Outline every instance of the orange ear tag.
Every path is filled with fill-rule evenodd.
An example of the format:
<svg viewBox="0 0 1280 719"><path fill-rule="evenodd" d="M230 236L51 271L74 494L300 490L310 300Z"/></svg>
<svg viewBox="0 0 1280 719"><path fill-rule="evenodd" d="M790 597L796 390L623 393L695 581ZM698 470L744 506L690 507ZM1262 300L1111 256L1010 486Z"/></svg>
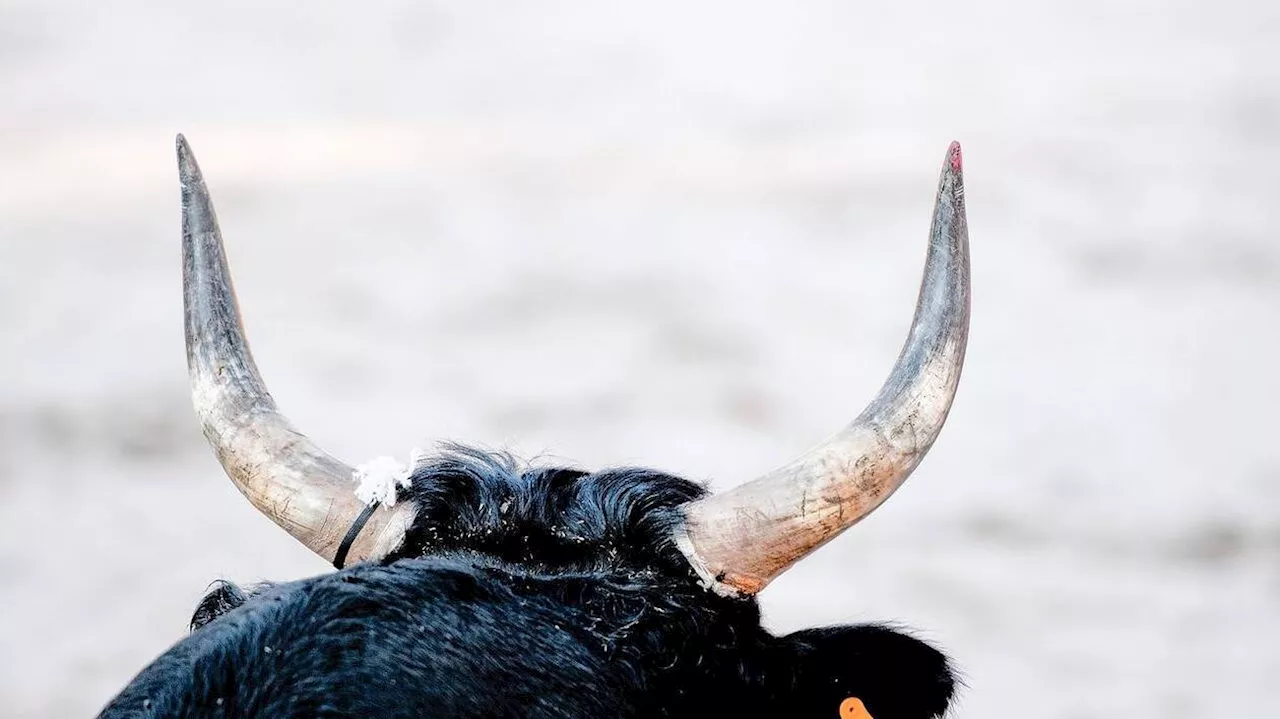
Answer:
<svg viewBox="0 0 1280 719"><path fill-rule="evenodd" d="M843 700L839 708L839 715L840 719L873 719L864 704L859 698L853 697L849 697Z"/></svg>

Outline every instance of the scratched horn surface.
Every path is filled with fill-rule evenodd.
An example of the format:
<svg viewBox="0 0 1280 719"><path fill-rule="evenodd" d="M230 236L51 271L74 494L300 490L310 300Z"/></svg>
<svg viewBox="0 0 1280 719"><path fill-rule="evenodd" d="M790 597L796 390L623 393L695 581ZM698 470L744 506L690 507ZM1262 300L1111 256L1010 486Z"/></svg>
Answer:
<svg viewBox="0 0 1280 719"><path fill-rule="evenodd" d="M190 138L214 193L257 362L282 409L325 448L353 463L441 439L464 440L587 465L648 464L728 488L786 461L843 425L873 396L897 355L914 307L937 171L949 140L963 142L973 258L973 323L965 373L947 429L913 478L873 516L778 580L762 598L772 628L891 618L917 628L956 656L968 680L958 717L1280 717L1280 445L1274 437L1280 394L1280 5L1262 0L892 3L785 1L308 4L239 3L197 8L11 0L0 5L0 707L11 717L87 716L176 638L209 581L301 578L327 569L241 499L202 440L187 394L182 341L176 131Z"/></svg>

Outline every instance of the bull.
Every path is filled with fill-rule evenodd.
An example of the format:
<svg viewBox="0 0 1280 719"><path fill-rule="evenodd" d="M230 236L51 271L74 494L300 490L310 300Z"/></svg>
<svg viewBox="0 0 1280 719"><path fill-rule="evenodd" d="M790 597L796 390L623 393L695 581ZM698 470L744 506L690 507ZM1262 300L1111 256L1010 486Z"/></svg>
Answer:
<svg viewBox="0 0 1280 719"><path fill-rule="evenodd" d="M883 623L815 628L778 636L762 628L756 596L771 580L877 508L905 481L937 438L955 396L966 348L970 304L968 243L960 145L952 143L941 171L921 288L907 342L880 393L854 421L804 455L754 480L714 495L695 482L648 469L581 470L525 466L504 454L453 445L371 483L375 470L347 465L316 446L279 412L251 357L207 185L187 142L177 137L181 187L185 334L192 399L204 433L231 481L257 509L339 570L319 577L243 588L221 581L198 603L189 633L145 668L102 710L100 717L499 717L542 718L758 716L924 719L945 714L959 680L947 655L906 632Z"/></svg>

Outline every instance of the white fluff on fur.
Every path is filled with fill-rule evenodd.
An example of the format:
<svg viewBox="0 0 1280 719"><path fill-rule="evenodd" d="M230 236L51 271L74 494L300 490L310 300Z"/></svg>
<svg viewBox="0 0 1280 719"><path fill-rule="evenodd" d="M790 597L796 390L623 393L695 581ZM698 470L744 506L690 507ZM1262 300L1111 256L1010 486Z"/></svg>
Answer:
<svg viewBox="0 0 1280 719"><path fill-rule="evenodd" d="M354 491L357 498L366 504L380 503L388 507L394 507L397 497L397 488L409 488L411 474L425 454L421 449L415 448L411 450L408 464L402 463L390 456L380 456L357 466L353 472L353 480L357 485Z"/></svg>

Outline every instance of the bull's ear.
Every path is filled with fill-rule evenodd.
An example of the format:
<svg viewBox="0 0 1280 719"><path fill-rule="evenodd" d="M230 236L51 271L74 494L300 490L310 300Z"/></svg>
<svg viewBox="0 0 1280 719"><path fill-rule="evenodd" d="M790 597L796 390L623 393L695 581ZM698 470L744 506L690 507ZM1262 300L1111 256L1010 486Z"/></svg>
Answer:
<svg viewBox="0 0 1280 719"><path fill-rule="evenodd" d="M782 637L793 654L790 662L794 678L794 696L784 702L796 708L795 716L818 717L869 716L873 719L934 719L945 714L958 681L947 657L929 644L894 629L880 625L858 625L805 630ZM863 713L848 713L856 707Z"/></svg>
<svg viewBox="0 0 1280 719"><path fill-rule="evenodd" d="M190 630L194 631L201 628L226 613L244 604L249 595L237 585L227 581L220 580L213 583L198 605L190 621Z"/></svg>

